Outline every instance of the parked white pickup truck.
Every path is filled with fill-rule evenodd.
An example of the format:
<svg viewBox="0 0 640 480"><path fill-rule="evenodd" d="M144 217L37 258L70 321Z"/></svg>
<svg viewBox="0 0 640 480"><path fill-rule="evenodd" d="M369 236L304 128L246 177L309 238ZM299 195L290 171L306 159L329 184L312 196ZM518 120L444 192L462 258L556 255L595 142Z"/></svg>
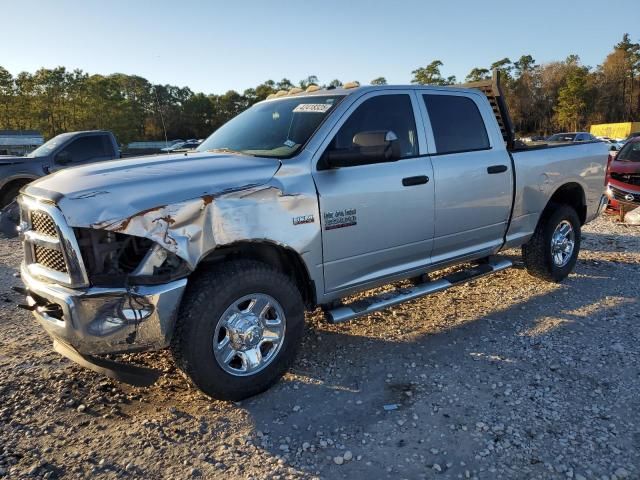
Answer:
<svg viewBox="0 0 640 480"><path fill-rule="evenodd" d="M107 360L96 355L170 347L178 365L200 389L213 397L238 400L265 390L280 377L292 361L303 333L304 311L321 306L329 322L341 322L511 267L509 259L494 255L505 249L522 246L524 264L530 273L545 280L560 281L574 269L580 245L581 226L598 215L605 204L603 194L608 148L603 142L515 149L511 124L496 78L463 88L422 86L377 86L283 92L252 107L216 131L195 152L114 161L66 170L36 181L23 189L20 199L25 256L21 271L28 307L51 335L57 351L92 369L137 385L154 381L155 371ZM340 300L356 292L409 278L414 285L345 305ZM457 272L428 278L424 275L456 264Z"/></svg>

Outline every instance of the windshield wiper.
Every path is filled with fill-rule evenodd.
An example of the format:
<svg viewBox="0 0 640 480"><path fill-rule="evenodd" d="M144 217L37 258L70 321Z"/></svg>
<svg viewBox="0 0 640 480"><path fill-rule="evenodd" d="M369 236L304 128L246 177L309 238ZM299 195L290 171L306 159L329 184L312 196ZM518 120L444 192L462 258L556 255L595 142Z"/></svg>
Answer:
<svg viewBox="0 0 640 480"><path fill-rule="evenodd" d="M243 155L255 156L256 155L252 155L245 152L223 147L224 148L220 148L208 149L207 152L220 153L240 154Z"/></svg>

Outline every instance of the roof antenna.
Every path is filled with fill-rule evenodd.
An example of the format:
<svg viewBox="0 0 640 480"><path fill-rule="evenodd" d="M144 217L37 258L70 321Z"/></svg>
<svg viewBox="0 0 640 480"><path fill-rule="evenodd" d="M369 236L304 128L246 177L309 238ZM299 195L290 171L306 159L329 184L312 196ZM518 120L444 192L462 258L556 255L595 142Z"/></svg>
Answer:
<svg viewBox="0 0 640 480"><path fill-rule="evenodd" d="M167 132L165 124L164 118L161 107L160 106L159 98L157 92L157 85L154 85L154 88L153 88L156 100L158 111L159 112L164 133L165 141L165 146L168 150L169 145L168 142ZM171 152L167 151L167 155Z"/></svg>

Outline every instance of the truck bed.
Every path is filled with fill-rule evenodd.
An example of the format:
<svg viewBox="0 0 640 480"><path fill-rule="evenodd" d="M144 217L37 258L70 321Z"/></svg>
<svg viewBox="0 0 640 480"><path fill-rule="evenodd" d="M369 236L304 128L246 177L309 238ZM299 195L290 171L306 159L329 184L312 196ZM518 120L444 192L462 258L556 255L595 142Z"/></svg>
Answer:
<svg viewBox="0 0 640 480"><path fill-rule="evenodd" d="M608 147L602 142L585 142L583 143L533 146L529 148L517 149L510 152L514 167L515 196L511 223L506 237L507 246L516 245L526 242L534 230L538 219L548 200L560 186L571 182L583 188L587 210L584 214L584 221L590 221L597 213L597 209L604 190L603 180L607 161Z"/></svg>

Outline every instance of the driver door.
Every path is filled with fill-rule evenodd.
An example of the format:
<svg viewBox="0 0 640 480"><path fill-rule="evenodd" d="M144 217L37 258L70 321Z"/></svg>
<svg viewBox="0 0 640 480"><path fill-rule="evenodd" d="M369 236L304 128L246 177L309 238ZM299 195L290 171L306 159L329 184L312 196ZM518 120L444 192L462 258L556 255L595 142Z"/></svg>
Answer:
<svg viewBox="0 0 640 480"><path fill-rule="evenodd" d="M334 128L321 148L313 174L318 193L321 216L325 291L332 292L354 288L419 268L429 263L434 231L434 191L430 158L420 155L421 148L426 151L424 128L417 128L421 121L415 114L419 111L411 91L390 90L367 94L355 102ZM393 132L399 141L399 158L395 161L359 164L337 168L324 168L322 154L330 150L344 150L356 143L362 132L382 132Z"/></svg>

